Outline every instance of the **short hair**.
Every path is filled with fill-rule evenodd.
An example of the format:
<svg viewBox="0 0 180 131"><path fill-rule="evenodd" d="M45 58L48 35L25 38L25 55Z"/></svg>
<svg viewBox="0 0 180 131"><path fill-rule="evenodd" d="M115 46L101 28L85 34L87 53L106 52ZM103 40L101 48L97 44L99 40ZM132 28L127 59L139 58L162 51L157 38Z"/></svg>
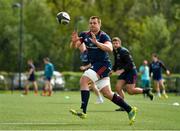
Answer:
<svg viewBox="0 0 180 131"><path fill-rule="evenodd" d="M49 62L51 60L47 57L45 57L44 60Z"/></svg>
<svg viewBox="0 0 180 131"><path fill-rule="evenodd" d="M93 19L97 19L99 24L101 24L101 20L99 16L92 16L91 15L90 20Z"/></svg>
<svg viewBox="0 0 180 131"><path fill-rule="evenodd" d="M121 44L121 41L119 37L114 37L113 36L112 41L119 41Z"/></svg>
<svg viewBox="0 0 180 131"><path fill-rule="evenodd" d="M30 62L34 62L33 61L31 58L27 60Z"/></svg>
<svg viewBox="0 0 180 131"><path fill-rule="evenodd" d="M153 53L152 56L158 58L158 55L155 53Z"/></svg>

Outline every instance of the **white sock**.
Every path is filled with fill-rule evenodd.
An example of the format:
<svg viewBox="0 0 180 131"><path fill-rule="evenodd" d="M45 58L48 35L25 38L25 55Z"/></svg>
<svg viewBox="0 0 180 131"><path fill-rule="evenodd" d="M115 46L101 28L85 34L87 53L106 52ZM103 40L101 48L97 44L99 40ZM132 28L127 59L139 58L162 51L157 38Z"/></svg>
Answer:
<svg viewBox="0 0 180 131"><path fill-rule="evenodd" d="M162 94L166 94L165 89L164 91L163 89Z"/></svg>
<svg viewBox="0 0 180 131"><path fill-rule="evenodd" d="M161 97L161 93L159 92L157 92L157 96Z"/></svg>

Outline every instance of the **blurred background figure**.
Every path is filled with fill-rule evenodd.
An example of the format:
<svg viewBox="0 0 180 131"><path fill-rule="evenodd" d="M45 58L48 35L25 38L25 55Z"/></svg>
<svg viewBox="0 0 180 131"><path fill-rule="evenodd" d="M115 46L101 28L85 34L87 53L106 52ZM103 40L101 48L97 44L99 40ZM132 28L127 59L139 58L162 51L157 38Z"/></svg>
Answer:
<svg viewBox="0 0 180 131"><path fill-rule="evenodd" d="M125 94L123 89L125 88L128 94L132 95L137 94L145 94L151 99L149 100L153 100L153 95L150 88L146 88L142 89L143 88L136 87L137 75L137 69L135 65L134 61L128 49L122 46L122 43L119 37L114 37L112 40L113 47L114 63L112 70L112 72L115 72L118 76L117 81L115 87L116 92L124 99ZM116 111L124 111L124 109L120 108L118 109L114 110Z"/></svg>
<svg viewBox="0 0 180 131"><path fill-rule="evenodd" d="M139 71L141 74L141 88L144 88L142 89L146 88L150 88L150 81L149 70L148 61L146 60L144 60L143 63L144 64L139 67ZM144 96L146 96L145 93Z"/></svg>
<svg viewBox="0 0 180 131"><path fill-rule="evenodd" d="M156 93L157 91L157 95L160 99L161 97L160 87L161 89L162 87L162 93L163 97L167 99L168 97L168 95L166 93L164 84L162 74L162 69L164 69L165 70L167 75L170 75L170 71L166 68L162 61L160 60L159 59L157 55L158 54L153 53L155 54L152 54L152 61L150 65L150 77L151 75L154 81L155 87Z"/></svg>
<svg viewBox="0 0 180 131"><path fill-rule="evenodd" d="M143 61L143 65L140 66L139 71L141 75L141 88L144 88L142 89L146 88L150 88L150 82L149 69L148 62L149 61L145 60ZM144 95L145 97L145 94Z"/></svg>
<svg viewBox="0 0 180 131"><path fill-rule="evenodd" d="M30 83L32 83L34 87L34 94L37 95L38 95L38 88L35 77L35 67L33 63L33 60L31 59L30 58L27 62L29 70L28 73L28 78L25 84L25 89L23 94L26 95L28 94L29 88Z"/></svg>
<svg viewBox="0 0 180 131"><path fill-rule="evenodd" d="M45 85L42 93L42 96L47 96L45 95L51 96L52 94L52 89L51 80L53 75L54 69L54 65L51 63L49 58L47 57L43 59L45 65L44 74ZM45 93L49 92L48 93L48 94Z"/></svg>

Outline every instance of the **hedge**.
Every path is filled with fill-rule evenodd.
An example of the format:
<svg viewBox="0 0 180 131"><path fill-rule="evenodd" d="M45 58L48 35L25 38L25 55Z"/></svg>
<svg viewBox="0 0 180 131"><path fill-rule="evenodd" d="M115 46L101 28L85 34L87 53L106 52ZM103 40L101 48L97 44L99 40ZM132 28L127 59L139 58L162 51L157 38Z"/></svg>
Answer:
<svg viewBox="0 0 180 131"><path fill-rule="evenodd" d="M82 72L63 72L63 74L65 78L66 84L65 86L67 90L79 90L80 87L79 82L80 78L82 74ZM166 90L171 92L175 92L179 91L180 93L180 74L172 74L169 76L163 75L163 77L165 81ZM112 76L111 74L111 86L112 90L114 90L117 79L117 75L113 74ZM138 77L137 86L140 86L141 81L140 80L140 74L138 74ZM153 83L151 80L151 85L152 85L151 87L153 88Z"/></svg>
<svg viewBox="0 0 180 131"><path fill-rule="evenodd" d="M65 89L68 90L79 90L80 88L79 81L83 73L81 72L61 72L63 75L66 83L65 85ZM165 80L165 84L167 91L172 92L180 92L180 74L172 74L169 76L163 75L163 77ZM0 90L11 89L12 87L12 81L14 73L0 72L0 76L3 76L5 78L4 80L0 79ZM114 90L117 79L117 75L113 74L112 76L111 74L111 86L112 90ZM140 76L138 73L138 77L137 86L140 86ZM153 87L153 83L151 83L152 85L152 89ZM38 76L39 76L39 74L35 74Z"/></svg>

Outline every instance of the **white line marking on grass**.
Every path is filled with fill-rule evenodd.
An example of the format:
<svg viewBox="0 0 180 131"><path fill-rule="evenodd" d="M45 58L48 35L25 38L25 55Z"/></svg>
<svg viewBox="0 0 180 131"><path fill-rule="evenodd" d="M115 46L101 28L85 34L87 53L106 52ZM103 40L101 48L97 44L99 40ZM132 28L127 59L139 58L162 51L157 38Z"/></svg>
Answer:
<svg viewBox="0 0 180 131"><path fill-rule="evenodd" d="M32 123L30 122L28 123L19 122L17 123L0 123L0 125L76 125L73 123L34 123L36 122Z"/></svg>
<svg viewBox="0 0 180 131"><path fill-rule="evenodd" d="M163 102L159 102L159 103L155 101L151 101L153 102L150 104L157 105L171 105L169 106L173 105L174 102L170 103L172 102L165 103ZM144 101L140 101L130 100L128 100L137 104L149 104L149 102Z"/></svg>

